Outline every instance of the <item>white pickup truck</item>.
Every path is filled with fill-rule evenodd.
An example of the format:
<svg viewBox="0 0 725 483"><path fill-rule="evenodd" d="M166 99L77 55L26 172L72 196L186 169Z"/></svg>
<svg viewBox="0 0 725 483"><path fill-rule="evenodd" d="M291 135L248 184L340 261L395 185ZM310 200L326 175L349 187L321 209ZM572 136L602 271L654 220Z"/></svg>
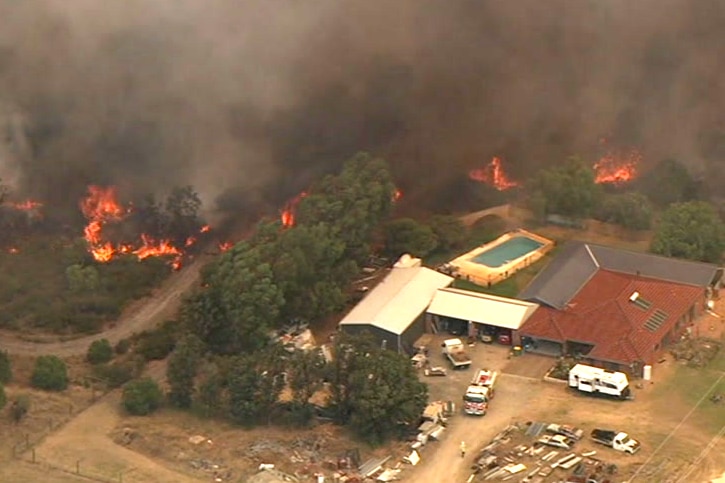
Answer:
<svg viewBox="0 0 725 483"><path fill-rule="evenodd" d="M466 369L470 367L471 363L471 359L466 352L464 343L458 338L444 340L442 347L442 352L444 356L446 356L451 363L454 369Z"/></svg>
<svg viewBox="0 0 725 483"><path fill-rule="evenodd" d="M632 438L626 433L612 430L594 429L591 433L591 437L593 441L607 446L619 451L630 454L634 454L640 449L641 445L638 441Z"/></svg>

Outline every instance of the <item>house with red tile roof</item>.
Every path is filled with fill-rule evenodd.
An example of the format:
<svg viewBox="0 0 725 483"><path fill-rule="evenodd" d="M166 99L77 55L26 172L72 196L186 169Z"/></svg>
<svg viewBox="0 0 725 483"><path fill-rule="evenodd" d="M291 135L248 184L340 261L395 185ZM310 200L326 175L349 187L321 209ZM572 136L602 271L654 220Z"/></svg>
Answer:
<svg viewBox="0 0 725 483"><path fill-rule="evenodd" d="M681 337L695 318L707 309L707 302L716 295L721 283L723 272L717 265L675 259L579 242L569 242L561 251L518 297L540 305L518 330L522 343L535 351L557 355L577 355L587 362L613 370L620 370L638 375L642 374L642 366L654 363L661 350Z"/></svg>

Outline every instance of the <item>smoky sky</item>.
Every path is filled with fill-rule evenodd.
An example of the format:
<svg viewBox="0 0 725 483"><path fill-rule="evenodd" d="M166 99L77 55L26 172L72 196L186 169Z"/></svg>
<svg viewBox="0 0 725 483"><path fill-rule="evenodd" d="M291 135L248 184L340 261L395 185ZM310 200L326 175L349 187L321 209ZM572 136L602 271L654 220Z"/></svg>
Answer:
<svg viewBox="0 0 725 483"><path fill-rule="evenodd" d="M18 192L56 203L75 203L87 184L115 184L124 193L162 192L174 184L193 184L208 203L225 192L264 193L284 199L323 174L334 171L355 151L369 151L389 159L397 181L406 191L424 191L501 155L514 178L524 179L536 169L560 162L572 153L594 158L602 136L619 145L640 147L648 164L670 157L683 161L697 176L706 171L713 184L725 177L717 170L725 156L725 3L717 0L499 1L434 0L350 1L127 0L120 2L89 0L0 0L0 176Z"/></svg>

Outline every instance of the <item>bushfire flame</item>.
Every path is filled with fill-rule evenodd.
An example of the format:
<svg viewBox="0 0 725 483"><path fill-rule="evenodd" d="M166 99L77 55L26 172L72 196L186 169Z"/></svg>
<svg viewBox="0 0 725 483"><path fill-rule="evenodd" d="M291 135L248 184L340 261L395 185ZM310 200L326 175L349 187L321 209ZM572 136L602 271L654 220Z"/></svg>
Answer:
<svg viewBox="0 0 725 483"><path fill-rule="evenodd" d="M293 198L286 203L281 213L281 220L283 227L291 227L295 225L296 209L299 203L303 198L307 196L307 193L303 191L298 195Z"/></svg>
<svg viewBox="0 0 725 483"><path fill-rule="evenodd" d="M220 252L224 252L227 251L233 247L234 245L232 242L226 241L218 244L218 245Z"/></svg>
<svg viewBox="0 0 725 483"><path fill-rule="evenodd" d="M117 200L115 187L104 187L92 185L88 187L88 195L80 204L81 211L89 222L84 229L84 235L91 253L95 260L99 262L109 262L116 256L120 254L134 254L139 260L159 256L174 256L170 264L176 269L180 268L183 251L176 247L168 240L155 240L146 234L141 234L140 244L114 244L103 237L104 226L109 223L121 221L131 212L131 208L125 208ZM185 243L186 247L193 245L196 241L196 237L190 236ZM200 233L208 232L211 228L207 224L200 229Z"/></svg>
<svg viewBox="0 0 725 483"><path fill-rule="evenodd" d="M642 154L637 148L624 151L610 150L605 154L594 164L593 168L595 171L595 183L600 184L620 184L629 182L636 178L638 174L637 168L642 159Z"/></svg>
<svg viewBox="0 0 725 483"><path fill-rule="evenodd" d="M392 201L395 202L399 201L403 196L403 192L400 189L396 188L393 193L392 197Z"/></svg>
<svg viewBox="0 0 725 483"><path fill-rule="evenodd" d="M510 179L503 169L501 158L494 156L490 163L483 168L474 169L469 172L469 178L475 181L487 184L499 191L503 191L520 185L518 183Z"/></svg>

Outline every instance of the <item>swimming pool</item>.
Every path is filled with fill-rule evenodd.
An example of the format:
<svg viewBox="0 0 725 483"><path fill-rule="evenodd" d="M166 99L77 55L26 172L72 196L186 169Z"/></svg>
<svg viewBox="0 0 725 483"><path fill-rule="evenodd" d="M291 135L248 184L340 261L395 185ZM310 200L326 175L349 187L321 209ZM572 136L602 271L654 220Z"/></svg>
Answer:
<svg viewBox="0 0 725 483"><path fill-rule="evenodd" d="M493 268L497 268L524 256L541 248L545 244L526 236L515 236L471 258L470 261Z"/></svg>

